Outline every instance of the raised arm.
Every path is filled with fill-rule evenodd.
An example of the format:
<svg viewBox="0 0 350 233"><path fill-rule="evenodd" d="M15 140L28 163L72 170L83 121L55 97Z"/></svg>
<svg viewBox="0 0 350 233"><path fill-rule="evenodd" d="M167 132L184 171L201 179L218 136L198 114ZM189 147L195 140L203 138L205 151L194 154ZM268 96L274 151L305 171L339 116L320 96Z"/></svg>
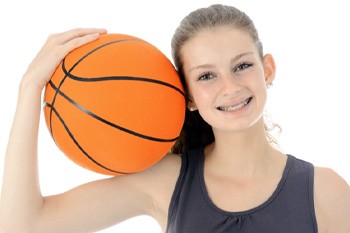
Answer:
<svg viewBox="0 0 350 233"><path fill-rule="evenodd" d="M100 33L105 33L105 30L97 29L76 29L68 32L49 36L46 43L29 66L21 81L19 89L17 106L15 115L9 138L5 159L3 182L1 197L0 219L2 227L6 225L28 226L36 215L43 205L43 197L41 196L38 179L37 158L37 151L38 131L41 106L41 95L42 91L55 69L63 58L73 49L98 38Z"/></svg>
<svg viewBox="0 0 350 233"><path fill-rule="evenodd" d="M50 208L44 207L44 203L49 207L51 198L44 199L41 194L39 184L37 164L37 152L38 130L41 106L41 94L44 87L49 80L53 72L62 59L72 50L80 46L98 38L99 34L105 33L105 30L99 29L76 29L63 33L51 35L43 47L28 68L20 84L17 107L9 138L5 159L3 182L1 193L0 214L1 232L25 232L30 230L37 221L42 210L46 211ZM68 198L75 194L67 195Z"/></svg>
<svg viewBox="0 0 350 233"><path fill-rule="evenodd" d="M173 189L178 176L181 162L179 156L169 155L146 171L135 174L109 178L84 184L64 193L46 197L42 196L39 184L37 162L37 145L39 121L41 108L41 97L42 91L55 69L63 58L73 49L98 38L99 34L107 33L102 29L75 29L66 32L50 36L44 46L30 65L20 84L17 107L8 143L5 159L3 182L0 205L0 233L27 232L73 233L86 232L93 232L105 228L134 216L143 214L152 216L157 219L163 229L166 228L168 209Z"/></svg>

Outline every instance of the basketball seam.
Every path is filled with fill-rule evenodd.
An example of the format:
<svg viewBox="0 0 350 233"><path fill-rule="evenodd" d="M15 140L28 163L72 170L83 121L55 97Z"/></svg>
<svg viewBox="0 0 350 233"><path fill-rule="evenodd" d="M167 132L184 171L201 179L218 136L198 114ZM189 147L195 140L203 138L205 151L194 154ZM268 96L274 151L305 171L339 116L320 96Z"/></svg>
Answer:
<svg viewBox="0 0 350 233"><path fill-rule="evenodd" d="M176 141L178 137L167 139L160 138L154 137L147 135L142 134L123 127L114 123L111 122L101 117L100 117L89 110L82 106L66 95L60 90L58 90L56 86L50 81L51 82L49 82L52 88L57 91L59 95L60 95L80 110L84 112L90 116L106 124L122 131L141 138L153 141L162 142L172 142Z"/></svg>
<svg viewBox="0 0 350 233"><path fill-rule="evenodd" d="M111 76L103 77L85 78L74 76L71 72L87 57L96 51L102 48L111 44L122 42L131 41L149 43L145 41L137 38L128 38L126 39L122 39L109 42L95 48L87 53L83 56L67 71L65 64L65 58L63 59L61 64L61 68L64 73L64 77L59 81L58 87L50 80L49 84L55 91L51 103L44 102L44 106L49 107L50 111L49 117L50 132L55 142L56 142L52 126L52 114L54 113L62 124L70 137L79 149L87 158L100 167L104 169L115 173L124 174L132 174L130 173L116 171L105 166L101 164L95 160L85 151L74 137L72 133L66 123L57 110L54 106L57 96L60 95L76 107L89 115L102 122L127 133L146 139L161 142L172 142L176 141L178 137L171 139L167 139L157 138L141 134L115 124L104 119L91 112L80 105L60 90L67 77L74 80L86 82L92 82L114 80L123 80L138 81L149 82L165 86L171 88L175 90L185 97L184 92L179 88L175 86L168 83L150 78L146 78L127 76Z"/></svg>
<svg viewBox="0 0 350 233"><path fill-rule="evenodd" d="M109 171L121 174L131 174L133 173L122 172L111 169L105 166L98 162L89 155L82 147L75 138L71 131L70 132L69 128L63 119L60 115L58 111L53 106L46 102L45 102L44 106L48 107L53 111L60 121L64 127L69 136L73 141L74 143L85 156L94 163L102 168L103 168ZM53 137L54 139L54 135L52 135Z"/></svg>
<svg viewBox="0 0 350 233"><path fill-rule="evenodd" d="M58 90L60 89L64 82L67 77L67 75L69 73L74 70L75 67L87 57L91 54L100 49L111 44L116 43L128 41L144 42L143 40L137 39L123 39L121 40L117 40L106 43L101 45L90 51L80 58L70 69L67 74L66 71L65 74L65 75L60 82L57 88L52 101L51 105L54 106L57 94L58 94ZM62 62L62 69L63 69L65 61L66 58L64 58ZM50 125L51 127L51 121L52 109L50 112ZM52 133L52 128L50 127L51 129L51 135Z"/></svg>
<svg viewBox="0 0 350 233"><path fill-rule="evenodd" d="M137 81L148 82L157 84L172 88L178 92L183 96L185 96L184 92L179 88L166 82L150 78L137 77L131 76L109 76L99 77L85 78L79 77L67 72L66 68L62 66L63 71L65 75L72 79L78 81L87 82L91 82L110 81Z"/></svg>

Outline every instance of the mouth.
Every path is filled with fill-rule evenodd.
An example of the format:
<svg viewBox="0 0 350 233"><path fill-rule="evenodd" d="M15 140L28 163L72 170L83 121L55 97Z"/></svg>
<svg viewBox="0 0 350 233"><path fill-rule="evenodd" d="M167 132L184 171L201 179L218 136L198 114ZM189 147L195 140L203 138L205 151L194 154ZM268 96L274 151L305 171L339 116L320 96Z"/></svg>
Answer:
<svg viewBox="0 0 350 233"><path fill-rule="evenodd" d="M250 103L253 98L254 97L250 97L245 100L239 103L232 105L225 106L221 106L217 107L217 110L229 112L230 111L236 111L241 109L245 106Z"/></svg>

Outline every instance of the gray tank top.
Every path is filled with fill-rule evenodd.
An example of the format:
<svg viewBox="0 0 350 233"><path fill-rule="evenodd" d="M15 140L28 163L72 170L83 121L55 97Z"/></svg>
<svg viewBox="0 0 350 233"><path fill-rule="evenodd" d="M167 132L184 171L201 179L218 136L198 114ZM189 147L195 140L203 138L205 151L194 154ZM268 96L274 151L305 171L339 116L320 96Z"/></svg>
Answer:
<svg viewBox="0 0 350 233"><path fill-rule="evenodd" d="M272 196L262 204L252 209L240 212L231 212L225 211L217 207L211 200L208 194L205 186L203 169L204 163L204 150L201 148L185 153L182 157L182 164L180 174L176 184L169 208L168 219L167 233L258 233L317 233L317 225L314 208L313 190L314 168L312 164L296 158L292 155L288 155L287 163L280 181Z"/></svg>

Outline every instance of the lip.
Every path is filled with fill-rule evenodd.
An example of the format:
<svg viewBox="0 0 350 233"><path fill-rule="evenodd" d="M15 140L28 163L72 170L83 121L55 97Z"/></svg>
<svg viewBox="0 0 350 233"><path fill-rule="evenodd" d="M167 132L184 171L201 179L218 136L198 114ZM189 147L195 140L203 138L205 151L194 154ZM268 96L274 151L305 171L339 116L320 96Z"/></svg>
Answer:
<svg viewBox="0 0 350 233"><path fill-rule="evenodd" d="M248 104L250 103L253 98L252 96L247 96L249 97L242 97L238 99L232 100L216 106L215 108L218 110L221 110L218 108L223 107L227 107L237 105L248 100Z"/></svg>

